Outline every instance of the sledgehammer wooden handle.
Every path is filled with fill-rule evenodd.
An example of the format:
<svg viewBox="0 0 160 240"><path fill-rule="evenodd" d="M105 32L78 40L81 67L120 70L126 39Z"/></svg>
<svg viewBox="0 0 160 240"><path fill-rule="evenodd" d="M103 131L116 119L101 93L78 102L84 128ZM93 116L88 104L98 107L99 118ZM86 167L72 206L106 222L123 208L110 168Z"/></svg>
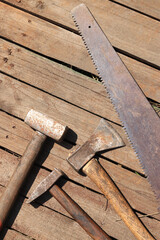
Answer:
<svg viewBox="0 0 160 240"><path fill-rule="evenodd" d="M31 141L27 147L18 165L13 174L11 179L6 188L0 199L0 229L1 231L4 222L18 194L20 188L22 184L27 176L30 169L31 168L34 161L40 150L42 145L46 138L46 136L38 132L36 132L36 133Z"/></svg>
<svg viewBox="0 0 160 240"><path fill-rule="evenodd" d="M99 240L111 240L111 238L92 220L86 212L84 212L82 208L72 199L71 199L69 195L56 185L53 185L53 186L49 191L51 194L66 210L79 224L92 238L92 239Z"/></svg>
<svg viewBox="0 0 160 240"><path fill-rule="evenodd" d="M92 159L84 166L82 170L98 187L106 197L112 205L118 214L129 228L138 240L152 240L154 239L146 229L143 224L138 218L131 208L130 206L116 186L110 177L97 161L96 159Z"/></svg>

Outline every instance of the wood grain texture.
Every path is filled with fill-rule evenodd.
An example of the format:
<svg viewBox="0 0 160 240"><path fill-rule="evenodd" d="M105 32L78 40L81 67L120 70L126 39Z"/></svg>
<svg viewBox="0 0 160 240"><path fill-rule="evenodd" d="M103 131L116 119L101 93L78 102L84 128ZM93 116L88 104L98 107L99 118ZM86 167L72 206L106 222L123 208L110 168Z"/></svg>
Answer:
<svg viewBox="0 0 160 240"><path fill-rule="evenodd" d="M16 42L53 58L55 58L88 71L95 71L82 42L81 38L77 35L64 29L24 12L9 6L5 4L1 3L0 7L1 13L1 35ZM71 19L70 10L74 7L82 2L86 3L94 15L96 19L108 37L112 44L114 46L128 53L153 64L159 66L159 54L157 49L159 45L159 22L108 1L103 2L99 0L95 2L85 1L78 2L76 1L60 1L56 3L52 2L52 4L45 2L44 6L50 6L54 4L60 9L67 11L69 22ZM36 8L32 7L32 11ZM67 22L65 18L65 26ZM12 31L8 31L8 29L12 29ZM52 14L52 16L56 16L57 15ZM14 25L12 19L14 20ZM72 57L74 53L74 58Z"/></svg>
<svg viewBox="0 0 160 240"><path fill-rule="evenodd" d="M155 239L144 226L132 209L120 191L110 177L101 166L96 159L91 159L82 169L82 170L98 187L108 200L115 210L137 239L142 240L151 240Z"/></svg>
<svg viewBox="0 0 160 240"><path fill-rule="evenodd" d="M74 234L82 234L79 232L77 232L77 225L64 216L70 216L53 197L51 198L44 195L36 201L44 205L35 209L34 207L38 206L37 204L29 205L24 202L12 226L12 227L21 232L36 239L51 239L49 233L51 234L55 231L57 231L56 239L62 239L63 235L58 230L58 226L65 224L64 229L66 229L69 223L70 227L68 229L66 237L67 240L72 239L70 234L71 234L73 230L73 237L75 236ZM130 232L125 226L123 222L119 218L110 205L111 204L107 204L105 198L101 195L94 192L90 191L83 187L77 185L68 181L64 184L63 188L94 220L106 231L112 236L120 240L124 239L128 240L130 239L134 240L135 239ZM29 196L38 184L40 182L50 173L44 169L40 169L36 167L37 168L33 168L29 177L21 192L24 196L28 188L29 190L26 196ZM159 221L146 217L142 217L143 222L150 230L155 236L157 240L159 240L160 230ZM14 170L14 162L17 161L16 157L8 153L1 150L0 153L1 158L3 161L1 169L1 173L6 170L10 164ZM0 174L0 184L6 182L5 174ZM55 212L65 215L57 218ZM20 203L20 198L16 203L17 206L15 211ZM34 228L34 221L36 221L36 224ZM13 219L13 214L12 212L11 219ZM65 218L66 224L62 219ZM45 206L49 208L45 210ZM33 214L33 220L31 217ZM28 225L30 221L31 225ZM49 228L52 226L52 230ZM141 217L143 215L138 215ZM8 220L8 225L10 222ZM47 223L49 224L47 227ZM85 235L81 235L82 237Z"/></svg>
<svg viewBox="0 0 160 240"><path fill-rule="evenodd" d="M1 224L0 228L0 232L6 219L15 201L20 189L28 174L44 142L46 138L46 136L38 132L36 132L32 140L28 145L22 157L9 182L8 183L6 188L0 198L0 220Z"/></svg>
<svg viewBox="0 0 160 240"><path fill-rule="evenodd" d="M49 191L51 194L65 209L73 218L86 232L92 239L99 240L111 240L111 239L107 233L102 230L99 225L97 225L95 221L76 203L67 193L56 184L55 183Z"/></svg>
<svg viewBox="0 0 160 240"><path fill-rule="evenodd" d="M15 229L7 229L6 228L7 232L5 236L5 240L16 240L14 239L19 240L34 240L34 239L28 236L26 236L23 234L14 230Z"/></svg>
<svg viewBox="0 0 160 240"><path fill-rule="evenodd" d="M116 183L131 205L135 209L143 212L146 214L154 214L157 210L157 203L153 193L147 180L133 172L131 172L122 167L103 159L99 159L101 164L109 174ZM66 149L64 144L61 146L56 144L50 149L50 142L47 142L43 151L45 153L40 155L42 156L38 158L37 164L41 164L46 167L52 170L56 167L59 168L63 168L66 174L75 181L79 183L96 191L100 191L89 179L84 177L82 179L79 174L75 172L66 160L70 151L72 146L67 145L70 149ZM33 130L26 128L26 124L19 120L13 121L16 118L10 117L4 118L2 113L0 119L4 119L7 123L7 125L12 126L13 123L16 129L6 130L6 134L8 135L8 138L4 138L3 145L5 147L9 147L10 150L12 144L12 150L16 150L15 152L23 154L23 148L25 149L27 143L25 143L24 138L26 138L29 133L32 135ZM6 174L5 182L3 177L1 182L4 180L3 185L6 185L10 178L12 173L12 169L10 165L9 166L6 160L2 169L1 168L0 176L4 176L8 167L10 173ZM31 186L31 193L34 189L34 185L33 188ZM10 145L8 145L8 141L11 141ZM48 147L50 152L48 157ZM12 163L16 166L16 161ZM155 218L158 218L157 214ZM23 136L21 133L23 131ZM2 124L4 126L3 121ZM18 130L19 127L20 132ZM21 141L21 145L19 144Z"/></svg>
<svg viewBox="0 0 160 240"><path fill-rule="evenodd" d="M25 200L24 197L19 197L18 201L16 203L14 210L16 212L18 212L18 214L15 220L12 225L12 228L19 232L20 232L28 236L32 236L33 239L42 240L55 239L59 240L64 239L64 235L66 240L73 239L79 240L83 238L88 240L91 239L85 232L74 220L69 218L54 211L45 207L36 204L35 203L33 208L33 206L29 204L25 204ZM8 225L10 225L13 220L14 216L14 212L10 217L9 222L8 220ZM19 209L22 204L22 207L20 211L19 210ZM2 186L1 189L2 191Z"/></svg>
<svg viewBox="0 0 160 240"><path fill-rule="evenodd" d="M0 98L0 108L9 113L21 118L23 120L30 109L34 109L47 115L61 123L61 124L66 125L75 133L66 135L66 138L71 141L73 141L73 135L76 139L76 143L81 144L88 139L90 135L95 129L99 123L100 117L96 116L77 107L73 105L49 95L39 90L1 74L0 81L1 79ZM109 151L104 154L104 156L112 159L127 166L136 170L142 172L139 162L135 154L128 141L123 129L119 126L115 124L111 124L118 132L121 136L125 142L126 146L120 149L116 149L113 151ZM10 96L8 99L8 95Z"/></svg>
<svg viewBox="0 0 160 240"><path fill-rule="evenodd" d="M123 6L129 7L136 10L141 12L142 14L146 14L157 19L160 19L160 13L159 8L160 10L160 4L159 0L133 0L135 1L131 0L117 0L114 2L120 3L125 5Z"/></svg>
<svg viewBox="0 0 160 240"><path fill-rule="evenodd" d="M6 73L25 82L61 98L63 95L63 99L94 113L109 119L114 122L120 123L119 119L110 101L106 96L105 90L103 86L92 79L71 69L50 60L42 57L14 44L8 42L4 40L0 39L1 48L0 49L0 62L1 70ZM159 85L160 72L159 71L125 56L122 55L125 62L129 67L130 72L135 78L138 83L148 97L157 101L160 101L160 83Z"/></svg>

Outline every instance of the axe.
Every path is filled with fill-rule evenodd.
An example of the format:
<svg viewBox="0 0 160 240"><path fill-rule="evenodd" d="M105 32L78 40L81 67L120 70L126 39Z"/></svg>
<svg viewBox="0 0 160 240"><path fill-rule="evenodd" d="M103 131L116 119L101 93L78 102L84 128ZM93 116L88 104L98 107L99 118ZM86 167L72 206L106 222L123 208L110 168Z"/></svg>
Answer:
<svg viewBox="0 0 160 240"><path fill-rule="evenodd" d="M108 174L102 167L95 158L93 158L96 153L101 151L108 150L119 147L124 146L123 141L119 135L111 125L106 122L108 121L101 119L98 126L94 132L86 142L81 146L73 152L71 152L67 160L72 167L78 172L80 173L81 171L91 179L97 186L106 197L109 201L109 203L113 206L115 210L124 222L135 235L138 239L143 240L149 240L154 239L147 230L137 216L133 211L131 207L120 191L115 184Z"/></svg>
<svg viewBox="0 0 160 240"><path fill-rule="evenodd" d="M29 203L31 202L40 196L48 190L49 190L50 194L63 206L66 210L76 221L89 235L92 239L99 240L111 240L111 238L98 226L82 208L64 191L59 187L57 183L58 179L65 175L62 171L56 168L36 187L36 188L33 192L30 197L26 202Z"/></svg>

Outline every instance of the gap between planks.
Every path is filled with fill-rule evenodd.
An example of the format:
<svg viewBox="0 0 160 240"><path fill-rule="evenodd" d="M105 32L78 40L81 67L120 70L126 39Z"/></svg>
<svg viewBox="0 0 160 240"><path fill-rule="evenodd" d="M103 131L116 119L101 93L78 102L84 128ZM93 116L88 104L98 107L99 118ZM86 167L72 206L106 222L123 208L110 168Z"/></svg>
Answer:
<svg viewBox="0 0 160 240"><path fill-rule="evenodd" d="M84 210L88 212L91 217L101 225L104 230L109 231L110 234L119 239L123 239L122 236L126 236L128 240L130 235L127 228L125 229L124 223L118 221L119 218L109 206L107 210L105 210L105 205L106 199L102 195L98 195L86 189L76 185L68 181L67 181L63 187L63 188L74 200L80 204ZM33 190L38 184L40 182L48 175L48 171L42 169L38 170L37 167L34 167L27 182L23 187L21 192L25 195L27 190L27 195L30 195ZM37 200L40 204L44 204L44 207L47 207L47 211L52 210L56 211L56 212L70 217L63 208L59 205L55 199L45 195L38 200ZM4 161L3 162L4 167L3 171L6 172L5 168L9 168L13 171L16 166L11 164L17 162L17 158L7 153L1 152L1 156ZM145 218L143 220L145 224L149 226L152 232L158 235L159 231L158 232L158 227L160 223L153 219ZM1 179L3 176L6 185L10 176L7 177L3 174L1 174ZM17 220L15 220L15 225L13 225L19 232L19 226L17 226ZM22 211L20 208L20 212L17 217L19 217L19 215L24 216ZM34 210L32 207L28 206L33 213L34 215ZM22 224L22 222L18 224L23 225L25 230L24 220ZM115 235L112 234L114 225L114 229ZM23 205L27 206L24 202ZM28 191L29 187L30 188L29 193ZM12 174L9 170L10 175ZM24 232L25 234L28 232ZM28 235L32 236L31 234ZM29 227L32 228L32 226ZM38 218L37 221L38 223ZM132 235L131 238L132 240Z"/></svg>
<svg viewBox="0 0 160 240"><path fill-rule="evenodd" d="M134 208L147 214L155 212L157 208L157 204L156 200L146 179L134 173L122 168L119 166L100 158L100 162L116 183L132 206ZM90 182L88 178L84 178L82 177L72 169L65 159L67 158L69 153L71 149L70 148L66 149L64 143L60 147L57 143L52 146L54 141L48 140L44 146L43 150L39 157L39 164L49 169L53 170L54 167L62 168L68 174L69 178L89 188L99 192L99 190ZM15 120L14 118L7 118L1 114L1 119L5 120L2 122L7 122L6 126L12 130L12 134L8 134L8 138L6 140L6 133L1 131L1 144L10 149L14 147L14 151L16 151L16 153L23 154L24 151L33 134L33 130L23 122ZM12 129L13 124L17 128ZM24 139L28 139L28 141L24 141Z"/></svg>
<svg viewBox="0 0 160 240"><path fill-rule="evenodd" d="M155 0L149 1L151 0L146 1L142 0L134 0L136 1L128 0L108 0L110 1L120 5L129 9L137 12L151 18L155 20L160 21L160 11L159 13L160 4L159 0Z"/></svg>
<svg viewBox="0 0 160 240"><path fill-rule="evenodd" d="M13 79L1 74L1 92L0 97L1 101L0 104L0 108L5 111L22 119L24 119L28 111L32 108L36 109L38 111L45 113L54 119L69 127L71 129L66 136L68 141L75 142L81 144L88 139L88 137L94 130L97 126L99 122L100 118L96 116L63 101L38 90L27 85L19 82ZM137 170L138 172L142 172L139 162L136 158L135 154L128 141L123 129L119 126L115 124L111 124L119 133L123 139L126 145L125 147L111 151L106 152L104 155L106 157L114 160L130 168ZM2 123L8 128L5 121ZM10 128L11 132L16 129ZM127 161L129 157L130 161ZM8 99L8 95L10 96Z"/></svg>
<svg viewBox="0 0 160 240"><path fill-rule="evenodd" d="M159 25L159 22L153 20L129 10L124 8L113 3L108 1L104 3L98 1L90 3L86 0L85 3L90 7L102 28L107 34L112 44L117 48L129 53L134 56L138 57L140 59L143 55L143 59L155 65L159 66L157 51L155 51L156 46L158 46L158 34L157 30ZM62 21L68 26L68 22L72 21L69 13L72 8L77 5L76 0L71 1L66 4L65 2L61 1L59 5L55 5L51 8L46 7L51 5L55 3L48 0L45 4L43 8L39 9L36 8L32 1L22 2L20 4L24 4L25 8L29 8L33 11L40 11L41 15L45 14L51 18L56 17L58 18L57 22ZM5 4L6 11L10 9L9 14L10 12L12 18L12 11L17 12L17 18L19 18L20 16L19 12L23 13L20 20L24 21L24 17L24 16L32 18L30 26L31 32L35 21L38 23L38 20L43 26L42 22L44 22L46 30L50 26L49 22L47 27L47 21L41 21L37 18L17 9ZM21 32L22 35L26 34L22 41L25 45L26 40L30 41L30 37L32 37L27 29L28 27L26 23L24 22L23 29L27 33ZM19 41L17 37L20 33L21 29L20 28L15 37ZM59 8L58 17L55 9ZM70 33L70 40L75 34ZM38 40L40 34L38 34L36 39ZM10 24L9 21L5 20L7 24ZM4 29L1 34L4 36ZM74 52L75 58L79 59L78 58ZM115 21L110 21L111 17ZM126 17L122 18L122 16L127 16L128 20ZM117 31L119 35L117 40ZM64 40L69 39L67 36ZM41 31L41 35L43 35L43 31ZM67 52L68 56L71 53ZM83 64L84 69L86 64ZM3 10L3 3L1 9ZM46 31L46 38L48 33ZM106 10L108 14L106 16ZM105 15L105 21L103 20ZM12 26L13 30L15 28ZM9 38L13 39L13 36L12 37ZM41 28L41 26L38 27ZM145 41L142 40L145 39ZM36 44L39 45L39 43Z"/></svg>
<svg viewBox="0 0 160 240"><path fill-rule="evenodd" d="M2 47L0 50L0 59L1 71L14 77L15 78L32 85L58 97L60 97L76 105L89 111L94 111L95 114L102 115L104 111L103 104L104 100L109 103L107 108L108 114L106 112L105 114L107 118L120 124L119 119L116 113L114 113L113 107L109 99L105 98L106 94L104 87L100 83L99 85L94 82L90 78L78 73L75 71L52 61L29 51L21 47L14 44L1 39L0 42ZM131 73L135 78L138 83L144 92L148 97L153 99L160 102L160 92L159 79L160 75L159 71L147 66L143 64L139 64L139 62L137 66L137 61L130 59L130 69ZM86 98L87 94L90 94L90 98ZM101 104L98 103L98 99L100 99ZM75 96L73 91L76 88ZM128 61L128 58L122 59ZM95 98L93 103L92 98ZM136 71L138 67L139 71Z"/></svg>

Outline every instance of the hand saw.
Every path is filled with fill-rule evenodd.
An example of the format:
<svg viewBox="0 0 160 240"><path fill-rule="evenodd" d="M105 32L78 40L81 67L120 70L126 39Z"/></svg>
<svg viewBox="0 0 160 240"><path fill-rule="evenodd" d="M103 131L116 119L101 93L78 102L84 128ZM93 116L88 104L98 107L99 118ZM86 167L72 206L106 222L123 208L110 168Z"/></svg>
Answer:
<svg viewBox="0 0 160 240"><path fill-rule="evenodd" d="M103 82L114 106L119 115L119 117L122 123L130 141L138 157L152 187L157 197L159 206L160 206L160 119L148 101L140 88L129 72L124 64L113 48L111 44L94 18L88 9L84 4L81 4L72 10L72 15L75 23L78 28L83 40L94 63L99 75Z"/></svg>

